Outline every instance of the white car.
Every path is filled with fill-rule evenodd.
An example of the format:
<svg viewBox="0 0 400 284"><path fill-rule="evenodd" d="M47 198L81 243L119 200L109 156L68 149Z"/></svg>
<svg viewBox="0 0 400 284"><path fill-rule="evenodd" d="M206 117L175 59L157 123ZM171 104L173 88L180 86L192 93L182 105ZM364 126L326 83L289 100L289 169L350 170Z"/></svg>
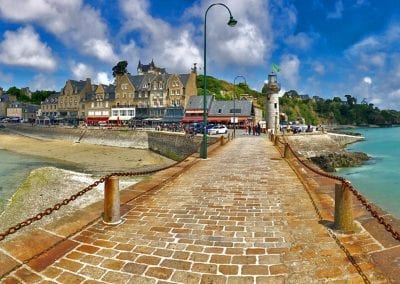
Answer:
<svg viewBox="0 0 400 284"><path fill-rule="evenodd" d="M208 130L208 134L210 135L219 134L226 134L228 131L227 127L224 125L217 125L213 127Z"/></svg>

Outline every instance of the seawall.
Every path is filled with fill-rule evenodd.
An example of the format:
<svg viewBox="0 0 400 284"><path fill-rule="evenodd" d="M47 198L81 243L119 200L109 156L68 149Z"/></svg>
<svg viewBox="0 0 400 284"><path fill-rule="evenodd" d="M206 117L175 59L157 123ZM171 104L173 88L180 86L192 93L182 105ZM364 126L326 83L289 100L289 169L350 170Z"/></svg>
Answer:
<svg viewBox="0 0 400 284"><path fill-rule="evenodd" d="M202 135L197 136L187 135L181 132L167 132L161 131L118 128L106 129L108 128L79 128L49 127L33 126L21 124L15 125L8 125L7 128L12 132L40 139L57 139L71 141L78 143L82 143L104 145L118 147L125 147L139 149L148 149L174 160L181 160L190 155L198 151L202 140ZM208 137L208 144L212 144L217 141L218 137Z"/></svg>

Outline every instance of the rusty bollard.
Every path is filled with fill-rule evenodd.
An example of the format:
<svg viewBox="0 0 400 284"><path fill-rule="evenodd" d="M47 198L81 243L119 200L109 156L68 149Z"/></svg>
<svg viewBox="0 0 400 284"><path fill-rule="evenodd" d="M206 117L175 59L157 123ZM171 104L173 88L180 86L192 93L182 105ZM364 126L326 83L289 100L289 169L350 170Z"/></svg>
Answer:
<svg viewBox="0 0 400 284"><path fill-rule="evenodd" d="M274 146L278 145L278 137L277 134L274 138Z"/></svg>
<svg viewBox="0 0 400 284"><path fill-rule="evenodd" d="M289 144L287 143L285 143L284 150L284 156L283 154L284 158L289 158Z"/></svg>
<svg viewBox="0 0 400 284"><path fill-rule="evenodd" d="M344 233L353 233L355 228L354 226L354 222L352 206L352 195L351 191L347 189L344 183L342 184L335 184L335 205L334 224L334 228Z"/></svg>
<svg viewBox="0 0 400 284"><path fill-rule="evenodd" d="M224 137L222 134L220 137L220 144L221 146L224 145Z"/></svg>
<svg viewBox="0 0 400 284"><path fill-rule="evenodd" d="M119 180L118 176L111 176L106 179L105 183L104 198L104 204L103 223L110 225L115 225L121 223L120 212L120 205L119 184Z"/></svg>

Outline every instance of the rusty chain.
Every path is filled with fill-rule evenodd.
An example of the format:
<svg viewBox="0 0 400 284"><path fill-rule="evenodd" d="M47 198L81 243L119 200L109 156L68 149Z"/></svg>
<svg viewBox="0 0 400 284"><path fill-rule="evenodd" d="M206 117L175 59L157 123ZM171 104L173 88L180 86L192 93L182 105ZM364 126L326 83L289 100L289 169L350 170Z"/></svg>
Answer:
<svg viewBox="0 0 400 284"><path fill-rule="evenodd" d="M308 169L317 174L328 178L336 180L341 182L343 187L351 191L353 194L361 203L371 215L373 217L378 221L378 223L384 226L386 231L390 233L395 240L400 241L400 233L394 230L392 225L374 209L371 203L368 202L366 198L361 195L351 184L351 182L342 177L337 176L329 174L320 170L315 169L306 163L301 159L299 157L288 143L285 143L285 147L288 147L293 156L304 166Z"/></svg>
<svg viewBox="0 0 400 284"><path fill-rule="evenodd" d="M142 176L154 173L159 171L164 170L176 165L178 162L168 166L145 171L135 172L118 172L112 173L101 178L83 189L75 194L71 195L70 197L65 199L61 202L57 203L52 207L46 209L32 217L25 220L25 221L21 222L16 225L9 228L7 230L0 234L0 241L4 240L7 236L15 233L19 230L35 222L40 220L44 217L51 214L55 211L57 211L63 206L67 205L72 201L83 195L87 192L98 186L100 184L105 182L109 177L114 176ZM184 161L187 157L186 158L181 161Z"/></svg>

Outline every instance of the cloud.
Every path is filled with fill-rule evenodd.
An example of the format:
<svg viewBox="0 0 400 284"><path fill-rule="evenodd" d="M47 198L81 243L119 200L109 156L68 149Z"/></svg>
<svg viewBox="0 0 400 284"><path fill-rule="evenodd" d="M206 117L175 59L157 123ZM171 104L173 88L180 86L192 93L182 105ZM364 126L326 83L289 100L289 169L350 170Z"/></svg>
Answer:
<svg viewBox="0 0 400 284"><path fill-rule="evenodd" d="M103 84L108 85L113 83L114 79L111 77L109 77L108 73L104 72L100 72L98 73L97 73L95 81L92 83L99 84Z"/></svg>
<svg viewBox="0 0 400 284"><path fill-rule="evenodd" d="M92 67L88 65L81 62L78 63L74 62L70 62L70 68L73 75L73 79L78 80L83 80L87 78L91 78L92 80L92 84L103 84L107 85L112 84L114 80L109 73L102 71L98 72Z"/></svg>
<svg viewBox="0 0 400 284"><path fill-rule="evenodd" d="M127 43L121 45L121 54L130 61L141 59L142 61L154 59L156 64L160 66L168 66L168 72L185 69L189 70L193 63L201 61L200 51L197 45L193 40L194 36L192 27L189 25L185 25L177 27L173 27L168 23L160 19L151 16L149 10L149 2L146 0L124 0L119 2L120 8L124 19L124 23L121 30L122 35L128 35L134 32L139 34L139 38L136 41L132 39Z"/></svg>
<svg viewBox="0 0 400 284"><path fill-rule="evenodd" d="M188 70L195 62L202 68L203 56L203 36L204 28L203 24L195 25L196 19L203 21L205 12L209 6L209 1L201 1L186 10L182 16L182 21L178 24L172 25L158 18L151 16L149 10L149 0L120 0L120 9L124 18L121 36L136 33L140 36L134 43L131 39L127 44L121 46L122 53L126 54L125 50L130 50L141 55L142 61L154 59L156 63L163 64L168 67L168 71L175 70ZM257 0L250 0L245 3L230 0L226 2L238 24L234 27L228 27L229 13L223 6L212 7L207 14L207 63L213 63L208 66L223 67L227 65L236 64L243 66L250 66L259 65L265 62L266 55L270 55L272 48L272 36L268 11L265 1Z"/></svg>
<svg viewBox="0 0 400 284"><path fill-rule="evenodd" d="M94 73L94 69L91 67L83 63L77 63L74 62L70 63L70 68L75 80L81 80L85 78L90 78L92 77Z"/></svg>
<svg viewBox="0 0 400 284"><path fill-rule="evenodd" d="M315 72L320 75L323 75L325 72L325 67L321 62L317 61L316 61L312 63L312 67L314 71Z"/></svg>
<svg viewBox="0 0 400 284"><path fill-rule="evenodd" d="M67 1L61 0L2 0L0 4L0 17L16 22L21 23L35 24L39 25L55 36L66 45L75 49L79 52L90 55L107 62L114 62L117 58L113 51L112 45L107 37L107 26L103 21L98 11L91 7L83 4L82 0L71 0Z"/></svg>
<svg viewBox="0 0 400 284"><path fill-rule="evenodd" d="M334 11L328 13L327 16L328 19L337 19L342 18L342 14L344 9L343 4L344 3L340 0L335 3L335 7Z"/></svg>
<svg viewBox="0 0 400 284"><path fill-rule="evenodd" d="M10 65L29 67L45 70L54 70L56 67L56 60L52 54L51 49L46 44L41 42L39 36L30 25L26 27L18 29L17 31L6 31L4 35L4 41L0 43L0 62Z"/></svg>
<svg viewBox="0 0 400 284"><path fill-rule="evenodd" d="M292 47L303 50L306 50L310 48L313 42L313 40L310 36L305 33L302 32L295 35L292 35L288 37L287 38L285 42L286 42L286 44Z"/></svg>
<svg viewBox="0 0 400 284"><path fill-rule="evenodd" d="M388 28L381 33L367 36L347 49L344 53L348 65L353 66L350 72L354 73L354 70L358 70L364 73L372 74L372 76L367 76L361 79L354 77L354 82L353 94L360 98L367 98L368 102L374 103L380 108L392 107L396 105L398 110L399 106L398 98L387 94L396 94L400 88L400 54L394 51L398 49L398 43L400 40L400 23L392 23ZM381 98L384 94L385 99ZM351 73L348 78L352 77Z"/></svg>
<svg viewBox="0 0 400 284"><path fill-rule="evenodd" d="M30 89L33 91L40 90L55 90L56 88L56 84L54 79L48 76L50 75L47 74L40 73L36 75L35 75L31 81L30 85Z"/></svg>
<svg viewBox="0 0 400 284"><path fill-rule="evenodd" d="M369 85L372 84L372 79L369 77L367 76L363 78L363 82Z"/></svg>
<svg viewBox="0 0 400 284"><path fill-rule="evenodd" d="M296 89L297 87L297 83L299 79L299 75L300 61L296 55L289 54L282 56L280 63L281 72L282 78L286 81L282 84L285 84L286 88L291 89Z"/></svg>

